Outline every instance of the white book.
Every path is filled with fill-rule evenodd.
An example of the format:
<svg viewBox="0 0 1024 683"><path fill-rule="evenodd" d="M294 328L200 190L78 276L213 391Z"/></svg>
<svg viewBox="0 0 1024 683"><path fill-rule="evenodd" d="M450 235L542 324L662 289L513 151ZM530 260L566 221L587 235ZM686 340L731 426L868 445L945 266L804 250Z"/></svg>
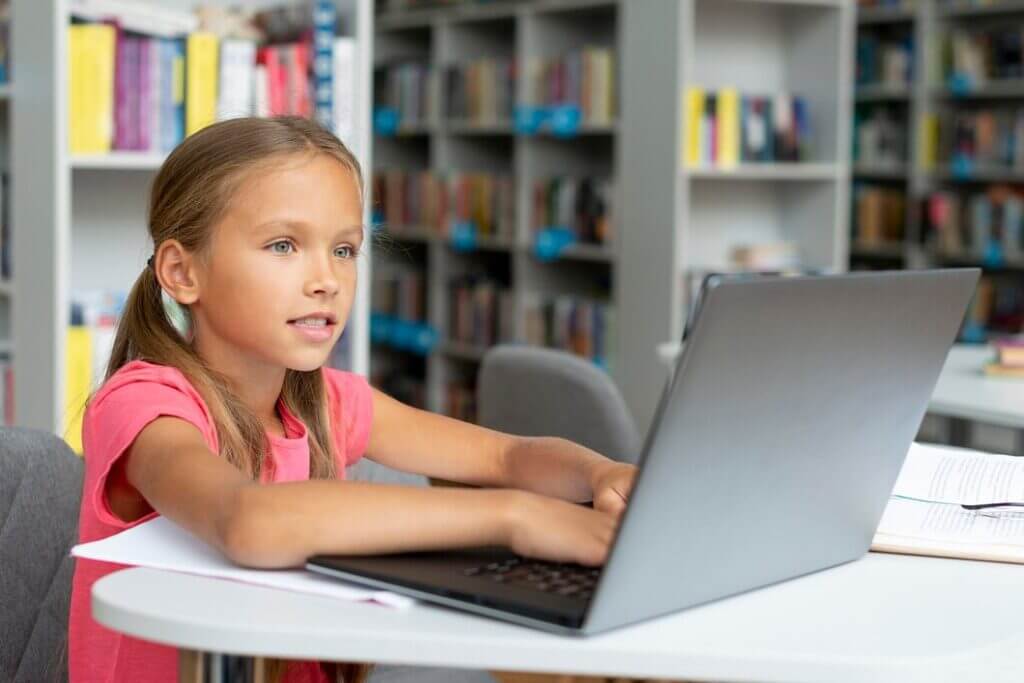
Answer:
<svg viewBox="0 0 1024 683"><path fill-rule="evenodd" d="M332 51L333 55L333 96L334 132L356 156L360 158L361 152L358 148L357 123L356 114L361 93L358 75L357 50L356 39L348 37L339 37L334 40Z"/></svg>
<svg viewBox="0 0 1024 683"><path fill-rule="evenodd" d="M218 95L217 120L250 116L254 111L254 81L256 66L256 45L254 41L235 39L226 39L221 42L220 51L220 90Z"/></svg>
<svg viewBox="0 0 1024 683"><path fill-rule="evenodd" d="M1024 507L993 508L977 511L965 509L961 505L1024 501L1024 458L943 446L912 444L871 546L875 551L1024 563Z"/></svg>
<svg viewBox="0 0 1024 683"><path fill-rule="evenodd" d="M255 116L266 117L270 115L269 92L268 72L265 66L261 65L256 65L252 85Z"/></svg>

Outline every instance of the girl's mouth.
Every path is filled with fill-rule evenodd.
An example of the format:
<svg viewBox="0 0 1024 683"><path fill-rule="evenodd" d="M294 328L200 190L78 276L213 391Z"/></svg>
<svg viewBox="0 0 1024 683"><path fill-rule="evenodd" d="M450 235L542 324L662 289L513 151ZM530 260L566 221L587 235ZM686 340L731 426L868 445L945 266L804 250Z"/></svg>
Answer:
<svg viewBox="0 0 1024 683"><path fill-rule="evenodd" d="M297 333L307 340L315 342L321 342L329 340L333 335L335 324L333 316L326 314L315 314L288 321L288 325L294 329Z"/></svg>

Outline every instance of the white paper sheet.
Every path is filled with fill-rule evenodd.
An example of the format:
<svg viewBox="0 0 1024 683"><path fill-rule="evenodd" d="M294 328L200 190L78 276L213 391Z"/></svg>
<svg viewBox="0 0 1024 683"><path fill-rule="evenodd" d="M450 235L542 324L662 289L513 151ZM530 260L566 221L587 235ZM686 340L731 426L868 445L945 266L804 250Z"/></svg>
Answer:
<svg viewBox="0 0 1024 683"><path fill-rule="evenodd" d="M1024 458L980 452L968 449L917 444L911 446L892 495L920 500L943 503L972 504L1003 502L1024 502Z"/></svg>
<svg viewBox="0 0 1024 683"><path fill-rule="evenodd" d="M162 516L103 540L74 546L70 553L76 557L121 564L154 568L217 578L352 601L373 601L393 607L406 607L416 602L410 598L387 592L368 589L302 570L256 570L239 567L202 541Z"/></svg>

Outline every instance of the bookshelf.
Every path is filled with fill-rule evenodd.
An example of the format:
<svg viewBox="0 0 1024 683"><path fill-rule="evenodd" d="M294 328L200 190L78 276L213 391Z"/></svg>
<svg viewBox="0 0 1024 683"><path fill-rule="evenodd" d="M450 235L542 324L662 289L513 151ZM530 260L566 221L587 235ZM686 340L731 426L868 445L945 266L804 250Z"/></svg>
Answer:
<svg viewBox="0 0 1024 683"><path fill-rule="evenodd" d="M907 86L908 98L900 102L900 124L907 140L906 155L888 166L855 163L853 196L857 197L857 184L900 189L906 199L904 218L895 239L860 241L857 234L858 206L855 199L850 211L854 216L850 268L911 268L941 266L979 266L984 269L983 282L961 332L961 341L978 342L993 334L1020 332L1024 311L1024 261L1014 212L1024 194L1024 157L1019 162L1002 152L993 152L989 140L1008 140L1006 122L1024 109L1024 75L1006 51L1021 50L1020 28L1024 27L1024 4L1015 0L972 2L957 0L919 0L890 7L858 7L858 36L892 36L897 29L910 38L912 72ZM867 102L860 97L865 88L856 88L857 108L888 104ZM981 58L986 66L970 61Z"/></svg>
<svg viewBox="0 0 1024 683"><path fill-rule="evenodd" d="M664 375L655 355L658 344L681 336L689 294L687 280L702 270L732 268L729 255L735 247L783 240L797 243L803 267L840 271L847 263L850 125L854 8L848 0L643 0L525 0L505 3L462 3L422 9L382 11L377 17L375 65L379 87L395 65L413 63L436 74L451 65L479 59L515 59L520 75L529 74L531 62L587 48L605 48L613 54L615 103L610 117L564 131L523 129L521 120L454 121L446 116L442 78L436 77L427 89L425 116L412 127L376 132L375 161L378 173L475 170L513 175L517 199L514 237L499 248L460 250L445 231L384 221L391 242L379 258L423 273L427 325L436 333L436 342L412 353L385 341L374 344L374 368L381 378L417 378L425 406L445 412L448 385L471 384L485 347L453 342L448 335L450 304L447 289L450 278L478 271L512 293L514 341L536 342L536 302L554 301L553 309L566 311L570 296L586 311L610 324L606 357L597 359L619 384L642 429L651 418ZM806 157L792 162L687 165L682 152L686 131L682 98L691 85L711 89L735 87L744 93L798 92L810 107L812 122ZM611 232L597 243L581 240L546 258L533 231L531 187L553 176L594 178L610 183ZM521 77L516 84L516 104L530 105L530 87Z"/></svg>
<svg viewBox="0 0 1024 683"><path fill-rule="evenodd" d="M31 74L10 96L12 143L11 149L13 246L17 272L13 297L12 335L15 382L15 412L17 424L62 433L64 422L66 359L71 300L79 291L127 291L143 268L152 249L144 226L149 185L166 154L142 152L113 152L101 155L70 154L69 136L68 48L67 28L71 21L71 3L67 0L43 3L26 0L14 0L11 9L19 30L12 32L12 49L22 73ZM342 33L356 38L357 81L370 84L372 43L372 0L336 0ZM357 298L349 324L347 365L359 372L368 372L369 258L358 275ZM367 170L371 167L369 98L356 93L354 148ZM234 2L210 2L138 0L138 6L153 11L188 11L197 5L229 7ZM252 4L263 9L291 5L291 0L263 0Z"/></svg>

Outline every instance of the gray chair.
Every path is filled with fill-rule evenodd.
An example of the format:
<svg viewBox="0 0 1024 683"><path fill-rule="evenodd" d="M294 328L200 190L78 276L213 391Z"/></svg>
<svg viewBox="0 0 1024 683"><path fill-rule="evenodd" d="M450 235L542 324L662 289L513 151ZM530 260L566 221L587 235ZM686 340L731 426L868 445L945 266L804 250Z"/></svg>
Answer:
<svg viewBox="0 0 1024 683"><path fill-rule="evenodd" d="M636 463L641 449L641 440L633 418L620 393L608 374L591 363L567 352L519 345L501 345L491 349L484 357L477 384L478 421L482 426L517 435L562 437L583 445L614 460Z"/></svg>
<svg viewBox="0 0 1024 683"><path fill-rule="evenodd" d="M77 526L84 464L61 439L49 433L17 428L0 428L0 602L0 681L35 683L67 680L67 634L73 562L68 552L77 539Z"/></svg>

